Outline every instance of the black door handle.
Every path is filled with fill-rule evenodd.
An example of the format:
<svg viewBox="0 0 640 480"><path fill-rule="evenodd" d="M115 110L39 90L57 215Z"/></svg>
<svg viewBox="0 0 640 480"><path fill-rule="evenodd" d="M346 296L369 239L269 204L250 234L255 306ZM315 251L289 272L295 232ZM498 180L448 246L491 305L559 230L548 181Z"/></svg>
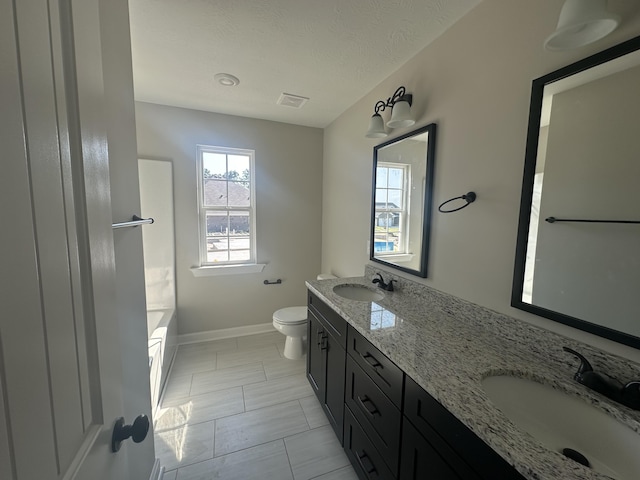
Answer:
<svg viewBox="0 0 640 480"><path fill-rule="evenodd" d="M134 443L140 443L145 439L149 430L150 424L148 417L145 415L139 415L131 425L125 425L124 417L118 418L115 423L112 436L112 452L118 452L123 441L131 437Z"/></svg>

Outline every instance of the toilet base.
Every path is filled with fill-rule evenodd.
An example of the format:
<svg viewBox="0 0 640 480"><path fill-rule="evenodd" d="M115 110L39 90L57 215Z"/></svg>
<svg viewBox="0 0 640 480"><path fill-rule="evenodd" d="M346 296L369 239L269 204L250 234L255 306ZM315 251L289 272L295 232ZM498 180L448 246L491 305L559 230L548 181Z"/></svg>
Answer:
<svg viewBox="0 0 640 480"><path fill-rule="evenodd" d="M297 360L303 357L304 352L304 348L303 341L302 337L295 337L287 336L285 342L284 352L283 353L285 358L293 360Z"/></svg>

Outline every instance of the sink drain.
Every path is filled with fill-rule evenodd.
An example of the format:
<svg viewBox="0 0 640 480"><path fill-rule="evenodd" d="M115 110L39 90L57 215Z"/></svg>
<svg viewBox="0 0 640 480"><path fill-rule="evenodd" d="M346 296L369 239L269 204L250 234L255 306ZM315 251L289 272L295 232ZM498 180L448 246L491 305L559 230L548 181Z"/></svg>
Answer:
<svg viewBox="0 0 640 480"><path fill-rule="evenodd" d="M587 467L591 467L590 463L586 457L579 452L575 450L569 448L565 448L561 451L566 457L579 463Z"/></svg>

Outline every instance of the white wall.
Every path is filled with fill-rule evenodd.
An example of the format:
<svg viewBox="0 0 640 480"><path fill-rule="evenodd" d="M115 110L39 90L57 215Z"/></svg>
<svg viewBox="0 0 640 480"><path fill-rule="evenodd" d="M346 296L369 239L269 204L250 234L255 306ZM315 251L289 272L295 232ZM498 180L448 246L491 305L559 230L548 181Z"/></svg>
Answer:
<svg viewBox="0 0 640 480"><path fill-rule="evenodd" d="M361 275L368 260L367 241L369 237L372 150L377 141L363 137L375 102L392 94L398 86L404 85L413 96L413 111L418 121L414 127L394 130L393 136L432 122L438 123L435 163L434 206L452 197L474 190L479 199L464 210L451 214L434 213L429 258L429 279L413 278L437 289L561 333L640 360L640 352L512 308L510 299L531 85L532 80L556 69L640 34L639 4L631 1L610 1L610 7L623 14L624 21L617 31L594 45L562 53L544 51L542 42L555 28L562 2L558 0L485 0L438 39L364 97L326 128L324 140L322 268L342 276Z"/></svg>
<svg viewBox="0 0 640 480"><path fill-rule="evenodd" d="M305 280L314 278L320 271L321 234L322 130L273 122L144 103L136 103L138 147L139 158L171 160L174 168L174 195L175 211L177 306L179 333L183 334L272 322L272 312L282 307L306 304ZM189 268L199 265L196 183L196 148L197 144L254 149L256 153L257 249L258 263L267 263L263 273L194 278ZM263 280L283 279L282 285L264 286Z"/></svg>

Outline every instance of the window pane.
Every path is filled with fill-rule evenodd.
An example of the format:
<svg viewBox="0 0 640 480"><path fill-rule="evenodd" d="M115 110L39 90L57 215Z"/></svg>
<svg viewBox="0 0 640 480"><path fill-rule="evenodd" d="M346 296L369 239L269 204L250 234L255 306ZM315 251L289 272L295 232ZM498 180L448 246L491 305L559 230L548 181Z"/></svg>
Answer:
<svg viewBox="0 0 640 480"><path fill-rule="evenodd" d="M206 217L207 247L207 261L211 263L214 262L227 262L229 257L228 252L228 239L227 235L228 229L228 217L226 213L207 213Z"/></svg>
<svg viewBox="0 0 640 480"><path fill-rule="evenodd" d="M395 188L402 189L404 185L404 169L400 168L389 168L389 188Z"/></svg>
<svg viewBox="0 0 640 480"><path fill-rule="evenodd" d="M376 209L383 209L387 208L386 203L387 205L387 190L385 189L376 189L375 194Z"/></svg>
<svg viewBox="0 0 640 480"><path fill-rule="evenodd" d="M388 190L388 201L389 203L388 208L394 208L403 209L403 192L400 190Z"/></svg>
<svg viewBox="0 0 640 480"><path fill-rule="evenodd" d="M385 188L387 187L388 179L388 168L384 167L377 167L376 170L376 188Z"/></svg>
<svg viewBox="0 0 640 480"><path fill-rule="evenodd" d="M230 228L229 235L239 237L246 237L247 241L250 234L250 218L248 212L231 212L229 216L229 222ZM239 248L248 248L246 247L236 247ZM232 249L234 248L232 245Z"/></svg>
<svg viewBox="0 0 640 480"><path fill-rule="evenodd" d="M227 206L228 194L227 189L228 182L224 180L210 179L205 179L203 184L204 206Z"/></svg>
<svg viewBox="0 0 640 480"><path fill-rule="evenodd" d="M233 261L246 261L250 260L251 256L250 254L250 250L243 250L237 251L233 250L235 251L230 251L230 259Z"/></svg>
<svg viewBox="0 0 640 480"><path fill-rule="evenodd" d="M389 252L393 251L393 239L389 237L386 231L377 231L374 237L374 252Z"/></svg>
<svg viewBox="0 0 640 480"><path fill-rule="evenodd" d="M228 250L225 250L221 251L208 251L207 254L207 262L209 263L224 262L228 262L229 258L229 254Z"/></svg>
<svg viewBox="0 0 640 480"><path fill-rule="evenodd" d="M381 212L376 214L376 227L379 227L385 231L391 225L393 217L394 214L390 212Z"/></svg>
<svg viewBox="0 0 640 480"><path fill-rule="evenodd" d="M250 184L247 182L228 182L228 202L229 206L247 207L250 206Z"/></svg>
<svg viewBox="0 0 640 480"><path fill-rule="evenodd" d="M249 176L250 162L250 157L243 155L228 155L228 168L229 174L228 178L231 180L241 180L246 181L250 180Z"/></svg>
<svg viewBox="0 0 640 480"><path fill-rule="evenodd" d="M227 171L226 159L227 155L219 153L204 152L202 153L203 173L203 178L224 178Z"/></svg>
<svg viewBox="0 0 640 480"><path fill-rule="evenodd" d="M226 212L207 212L206 217L207 236L226 236L228 231L228 217Z"/></svg>

